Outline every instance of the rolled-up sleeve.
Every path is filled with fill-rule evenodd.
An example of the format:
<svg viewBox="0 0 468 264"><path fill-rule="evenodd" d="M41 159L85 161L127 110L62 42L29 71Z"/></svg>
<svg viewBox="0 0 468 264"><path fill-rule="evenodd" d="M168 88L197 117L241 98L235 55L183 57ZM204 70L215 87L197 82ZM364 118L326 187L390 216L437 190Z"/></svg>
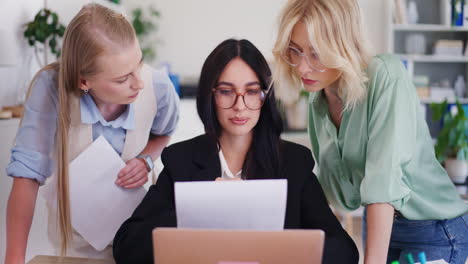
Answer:
<svg viewBox="0 0 468 264"><path fill-rule="evenodd" d="M53 173L55 166L54 160L52 156L55 143L57 112L57 92L55 82L55 73L52 71L42 71L37 77L25 105L25 109L23 119L17 133L15 144L11 151L11 160L6 168L7 176L30 178L38 181L42 185L49 176Z"/></svg>
<svg viewBox="0 0 468 264"><path fill-rule="evenodd" d="M163 71L159 71L153 70L153 86L157 100L157 113L153 121L151 133L155 135L171 135L175 131L179 118L179 98L172 83L167 75Z"/></svg>
<svg viewBox="0 0 468 264"><path fill-rule="evenodd" d="M370 81L369 97L368 136L368 142L366 150L366 156L365 175L360 187L361 201L363 205L375 203L389 203L398 210L410 197L411 189L405 174L405 166L414 156L417 128L417 113L419 109L418 100L414 99L416 95L414 87L401 63L390 65L397 68L389 70L388 65L383 64L376 68L376 72L371 73L373 77Z"/></svg>

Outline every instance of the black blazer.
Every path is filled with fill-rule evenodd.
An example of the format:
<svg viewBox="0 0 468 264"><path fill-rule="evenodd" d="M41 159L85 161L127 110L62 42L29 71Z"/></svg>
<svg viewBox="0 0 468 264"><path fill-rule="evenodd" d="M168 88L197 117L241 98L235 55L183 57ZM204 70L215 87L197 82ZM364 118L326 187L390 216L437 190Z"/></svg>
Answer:
<svg viewBox="0 0 468 264"><path fill-rule="evenodd" d="M176 227L174 188L174 182L181 181L212 181L221 175L217 144L206 135L202 135L192 139L169 146L162 153L163 170L159 176L156 184L151 187L143 200L131 217L122 224L114 239L113 246L113 254L117 264L142 263L153 263L152 230L156 227ZM314 164L310 150L303 146L282 140L280 154L282 162L280 177L288 180L287 201L284 229L323 229L326 235L323 263L337 264L358 263L359 256L358 251L353 241L343 228L329 207L326 199L317 178L312 172Z"/></svg>

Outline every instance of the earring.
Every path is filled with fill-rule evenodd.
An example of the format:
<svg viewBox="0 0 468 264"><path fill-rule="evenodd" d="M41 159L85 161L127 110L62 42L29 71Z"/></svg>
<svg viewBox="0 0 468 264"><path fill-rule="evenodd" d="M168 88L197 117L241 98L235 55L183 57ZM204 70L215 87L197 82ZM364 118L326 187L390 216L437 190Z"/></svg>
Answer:
<svg viewBox="0 0 468 264"><path fill-rule="evenodd" d="M88 93L89 90L87 89L82 90L86 93Z"/></svg>

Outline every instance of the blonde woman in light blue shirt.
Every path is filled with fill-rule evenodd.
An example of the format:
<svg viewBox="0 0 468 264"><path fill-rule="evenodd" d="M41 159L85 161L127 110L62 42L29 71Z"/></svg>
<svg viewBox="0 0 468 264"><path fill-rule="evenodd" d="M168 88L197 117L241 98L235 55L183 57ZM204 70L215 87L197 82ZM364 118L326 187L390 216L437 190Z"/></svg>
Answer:
<svg viewBox="0 0 468 264"><path fill-rule="evenodd" d="M286 98L302 88L309 92L309 132L312 148L318 171L317 175L329 201L335 207L350 211L364 205L367 212L367 224L364 230L366 243L364 264L389 262L399 259L404 264L408 253L415 255L422 251L426 253L428 260L444 259L451 264L464 264L468 254L468 206L463 202L443 168L436 159L432 142L415 89L405 68L397 57L387 54L372 56L367 46L367 42L362 30L360 9L357 0L289 0L281 14L279 32L274 50L275 60L275 76L278 97Z"/></svg>
<svg viewBox="0 0 468 264"><path fill-rule="evenodd" d="M178 120L178 98L168 76L143 65L141 50L133 28L123 15L97 4L88 4L82 8L69 24L65 32L61 57L54 63L43 68L33 80L29 96L25 104L25 114L18 132L15 145L12 150L11 161L7 168L8 175L14 177L7 210L7 246L5 264L25 263L25 254L39 186L44 184L47 178L56 174L58 184L51 186L57 198L54 205L47 204L49 209L57 219L59 238L50 238L55 244L57 253L80 257L111 258L110 248L100 251L94 249L83 238L77 242L78 237L72 227L70 218L68 164L75 154L79 154L85 143L90 143L99 136L103 136L126 162L126 166L116 175L109 175L119 187L130 189L141 186L147 182L152 163L160 155L176 125ZM100 216L89 215L91 219ZM122 157L125 152L128 158Z"/></svg>

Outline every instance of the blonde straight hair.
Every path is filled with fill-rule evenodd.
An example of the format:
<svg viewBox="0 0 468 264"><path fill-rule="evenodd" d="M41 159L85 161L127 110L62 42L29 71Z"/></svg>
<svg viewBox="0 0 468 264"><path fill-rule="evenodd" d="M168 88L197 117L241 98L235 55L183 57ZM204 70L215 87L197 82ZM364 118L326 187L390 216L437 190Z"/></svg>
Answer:
<svg viewBox="0 0 468 264"><path fill-rule="evenodd" d="M58 96L58 109L56 146L57 164L56 173L58 178L57 191L57 209L58 226L61 244L61 254L65 255L72 238L72 230L70 214L68 156L68 148L69 142L68 134L70 126L70 96L82 96L83 92L79 87L80 79L93 77L100 72L96 62L98 57L107 52L118 52L118 49L133 45L136 40L135 32L132 26L123 15L115 12L110 9L98 4L92 3L84 6L72 20L67 27L64 35L61 56L58 61L48 65L41 69L32 80L30 90L40 72L46 70L55 70L58 74L57 82Z"/></svg>
<svg viewBox="0 0 468 264"><path fill-rule="evenodd" d="M294 26L301 22L306 25L309 40L312 47L319 56L321 63L328 68L337 69L342 73L338 81L338 94L343 101L345 110L351 108L367 95L365 85L368 79L365 71L371 58L371 53L367 38L362 27L361 10L357 0L289 0L280 14L278 36L273 51L275 59L274 76L278 98L284 98L285 103L289 104L298 99L299 92L295 93L291 92L291 88L301 90L302 83L292 67L285 62L284 54L290 44L291 36Z"/></svg>

